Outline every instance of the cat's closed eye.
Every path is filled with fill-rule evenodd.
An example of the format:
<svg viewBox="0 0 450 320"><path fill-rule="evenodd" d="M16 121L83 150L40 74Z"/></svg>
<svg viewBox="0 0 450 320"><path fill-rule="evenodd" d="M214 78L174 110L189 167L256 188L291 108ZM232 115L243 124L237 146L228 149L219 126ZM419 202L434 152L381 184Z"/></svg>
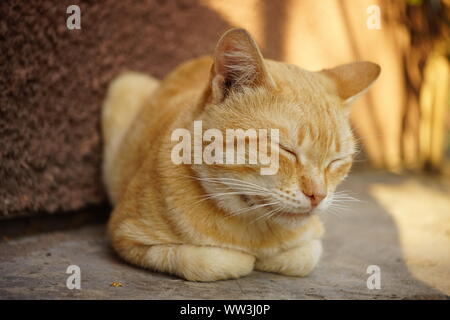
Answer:
<svg viewBox="0 0 450 320"><path fill-rule="evenodd" d="M328 164L327 169L330 171L332 171L347 163L351 160L351 156L343 156L345 157L340 157L333 160Z"/></svg>
<svg viewBox="0 0 450 320"><path fill-rule="evenodd" d="M280 144L279 147L282 150L287 154L289 155L289 156L292 160L296 160L297 158L297 154L291 149L290 148Z"/></svg>

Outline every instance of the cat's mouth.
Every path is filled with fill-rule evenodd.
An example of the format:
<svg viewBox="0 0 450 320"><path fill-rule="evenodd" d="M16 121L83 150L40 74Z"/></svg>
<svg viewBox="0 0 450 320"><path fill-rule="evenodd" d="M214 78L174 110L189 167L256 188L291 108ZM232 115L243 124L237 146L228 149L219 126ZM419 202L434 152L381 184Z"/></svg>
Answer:
<svg viewBox="0 0 450 320"><path fill-rule="evenodd" d="M290 219L293 219L303 217L303 218L307 216L311 215L312 211L310 210L303 212L296 212L285 209L276 212L279 208L278 206L270 204L268 204L264 206L264 210L274 211L273 217L274 216ZM253 207L258 208L266 202L264 198L257 196L255 196L251 197L247 195L241 195L242 200L251 208Z"/></svg>
<svg viewBox="0 0 450 320"><path fill-rule="evenodd" d="M241 198L246 204L249 208L253 208L257 209L258 208L265 203L265 199L259 196L253 196L251 197L247 195L241 195ZM268 208L272 206L270 205L265 206Z"/></svg>
<svg viewBox="0 0 450 320"><path fill-rule="evenodd" d="M241 197L244 202L250 207L252 207L256 205L256 204L248 195L242 194Z"/></svg>

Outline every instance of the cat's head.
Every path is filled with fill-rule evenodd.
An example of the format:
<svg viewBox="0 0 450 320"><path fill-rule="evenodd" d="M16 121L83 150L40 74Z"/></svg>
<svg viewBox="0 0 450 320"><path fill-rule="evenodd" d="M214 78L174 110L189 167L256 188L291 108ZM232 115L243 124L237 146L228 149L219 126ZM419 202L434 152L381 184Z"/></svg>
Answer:
<svg viewBox="0 0 450 320"><path fill-rule="evenodd" d="M279 141L272 140L272 149L279 146L279 169L274 175L261 175L261 164L252 165L224 164L200 165L195 167L205 189L218 204L230 213L244 217L256 216L294 224L311 214L323 211L332 203L336 187L345 177L350 169L355 151L355 143L349 123L349 104L369 87L380 73L380 66L370 62L358 62L316 72L307 71L296 66L263 59L255 42L244 29L232 29L222 36L215 51L209 86L206 92L207 101L202 117L203 129L219 129L226 138L226 129L279 129Z"/></svg>

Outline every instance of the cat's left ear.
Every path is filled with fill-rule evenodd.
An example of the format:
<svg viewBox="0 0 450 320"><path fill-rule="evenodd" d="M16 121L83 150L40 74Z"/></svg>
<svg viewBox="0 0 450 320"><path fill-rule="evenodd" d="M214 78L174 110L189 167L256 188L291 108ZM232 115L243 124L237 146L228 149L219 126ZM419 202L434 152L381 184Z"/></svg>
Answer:
<svg viewBox="0 0 450 320"><path fill-rule="evenodd" d="M334 82L337 93L343 100L345 106L347 106L354 102L357 98L364 94L367 90L378 77L381 71L380 65L370 62L362 61L364 62L357 62L343 65L330 69L326 69L319 72L324 74Z"/></svg>
<svg viewBox="0 0 450 320"><path fill-rule="evenodd" d="M236 28L228 31L222 36L218 43L214 53L214 61L211 72L211 78L210 82L212 94L212 99L214 103L219 103L223 101L231 91L240 89L244 87L255 87L265 85L273 85L273 81L268 73L262 56L256 43L248 32L244 29Z"/></svg>

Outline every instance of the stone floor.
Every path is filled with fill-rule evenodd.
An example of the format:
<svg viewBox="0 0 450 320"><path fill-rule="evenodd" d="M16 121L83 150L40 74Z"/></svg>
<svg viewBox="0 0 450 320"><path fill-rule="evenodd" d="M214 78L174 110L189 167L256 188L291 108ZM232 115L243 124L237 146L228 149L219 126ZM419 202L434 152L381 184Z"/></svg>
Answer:
<svg viewBox="0 0 450 320"><path fill-rule="evenodd" d="M450 292L450 187L448 183L438 182L436 178L404 177L374 173L355 173L341 187L362 202L349 203L346 212L324 215L327 230L323 259L314 273L305 278L294 278L267 273L255 272L245 278L211 283L192 283L166 275L142 270L126 264L119 260L109 248L105 239L105 223L75 223L76 227L60 228L22 234L12 234L9 225L14 222L0 222L0 299L264 299L448 299ZM66 286L67 277L66 270L69 265L78 265L81 269L81 290L69 290ZM369 265L377 265L381 271L381 289L368 290L367 285ZM114 281L122 286L113 286Z"/></svg>

